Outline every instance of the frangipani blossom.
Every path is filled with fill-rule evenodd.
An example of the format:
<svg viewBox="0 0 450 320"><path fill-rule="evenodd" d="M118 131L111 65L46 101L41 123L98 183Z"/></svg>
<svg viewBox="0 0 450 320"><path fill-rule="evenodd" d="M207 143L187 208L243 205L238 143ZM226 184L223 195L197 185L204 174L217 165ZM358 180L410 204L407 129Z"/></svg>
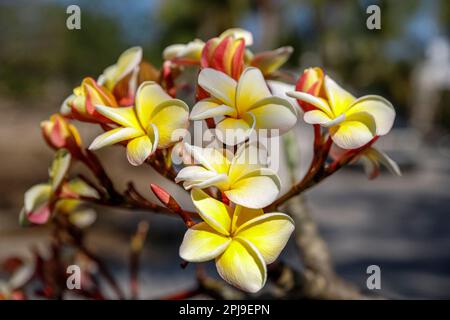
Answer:
<svg viewBox="0 0 450 320"><path fill-rule="evenodd" d="M313 105L316 109L305 112L304 117L304 121L310 124L317 124L328 128L333 142L343 149L355 149L363 146L377 136L381 136L387 134L392 127L395 117L395 111L391 103L381 96L373 95L368 95L357 99L352 95L341 87L333 80L329 77L325 75L324 82L324 90L326 95L326 99L307 93L298 91L287 93L292 97Z"/></svg>
<svg viewBox="0 0 450 320"><path fill-rule="evenodd" d="M78 131L75 126L71 124L68 120L59 114L53 114L49 120L42 121L41 124L42 133L45 140L49 146L56 150L63 148L69 150L74 156L81 155L82 151L82 144L80 136Z"/></svg>
<svg viewBox="0 0 450 320"><path fill-rule="evenodd" d="M318 67L314 67L316 68L311 68L305 69L303 73L298 80L295 87L295 91L304 92L310 94L314 96L319 97L326 99L326 95L324 91L323 85L324 81L324 73L322 69ZM310 111L316 108L312 105L299 99L299 103L304 112Z"/></svg>
<svg viewBox="0 0 450 320"><path fill-rule="evenodd" d="M177 99L173 99L156 83L150 81L142 83L136 94L136 105L129 107L113 108L105 106L97 105L96 110L101 114L115 123L118 127L108 131L97 137L88 148L94 150L121 142L127 142L127 157L130 163L135 166L140 165L157 149L167 148L178 141L179 137L173 135L174 131L178 129L185 129L188 124L188 119L189 107L182 101Z"/></svg>
<svg viewBox="0 0 450 320"><path fill-rule="evenodd" d="M98 82L103 85L107 88L112 91L117 83L124 78L134 72L136 74L138 70L139 64L141 63L143 55L142 48L140 47L132 47L123 52L119 57L116 64L110 66L106 68L101 76L99 77Z"/></svg>
<svg viewBox="0 0 450 320"><path fill-rule="evenodd" d="M216 133L219 140L229 145L236 145L246 140L253 130L266 129L275 129L281 134L291 129L297 121L297 112L288 100L272 95L260 70L255 68L246 68L237 82L226 74L210 68L206 68L199 73L198 84L212 96L200 101L193 107L190 116L190 120L202 120L221 116L225 118L216 124Z"/></svg>
<svg viewBox="0 0 450 320"><path fill-rule="evenodd" d="M185 147L188 152L199 165L194 165L182 168L175 179L177 183L183 181L183 185L185 189L198 188L204 189L212 186L216 187L224 193L228 199L237 204L251 208L262 208L272 203L276 198L280 190L281 183L276 172L266 167L265 162L266 162L265 155L259 150L255 144L246 144L240 147L232 159L224 155L216 149L210 148L201 148L186 144Z"/></svg>
<svg viewBox="0 0 450 320"><path fill-rule="evenodd" d="M374 179L379 176L381 164L395 176L402 176L401 171L397 163L384 152L373 146L367 148L352 161L353 164L359 161L362 163L364 170L366 174L369 179ZM330 154L333 159L338 159L342 157L348 150L344 150L336 146L333 146L330 151Z"/></svg>
<svg viewBox="0 0 450 320"><path fill-rule="evenodd" d="M250 209L237 205L234 209L215 199L198 189L193 189L191 193L192 200L199 214L204 221L195 225L187 230L180 248L180 257L189 262L203 262L215 259L217 269L220 276L229 283L247 292L257 292L264 286L267 276L266 265L275 261L285 246L294 228L294 223L290 217L282 213L265 213L260 209Z"/></svg>
<svg viewBox="0 0 450 320"><path fill-rule="evenodd" d="M108 89L98 84L94 79L88 77L82 80L81 85L75 88L72 95L67 98L63 103L60 110L61 114L70 118L76 119L81 121L103 123L109 122L109 120L100 115L95 109L95 105L106 105L117 108L118 104L115 98Z"/></svg>

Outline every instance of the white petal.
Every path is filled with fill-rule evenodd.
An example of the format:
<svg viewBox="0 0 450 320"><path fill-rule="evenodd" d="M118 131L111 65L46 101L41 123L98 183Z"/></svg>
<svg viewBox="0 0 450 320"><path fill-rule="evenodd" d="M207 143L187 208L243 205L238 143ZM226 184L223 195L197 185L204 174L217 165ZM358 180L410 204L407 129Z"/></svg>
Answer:
<svg viewBox="0 0 450 320"><path fill-rule="evenodd" d="M224 103L229 106L234 106L235 104L236 87L237 85L236 81L224 73L218 71L210 68L205 68L200 72L198 80L198 84L215 98L216 98Z"/></svg>
<svg viewBox="0 0 450 320"><path fill-rule="evenodd" d="M201 222L188 229L185 234L179 252L181 258L186 261L193 262L205 262L215 258L219 255L223 253L231 241L231 239L218 233L205 222Z"/></svg>
<svg viewBox="0 0 450 320"><path fill-rule="evenodd" d="M351 114L359 112L367 112L375 119L377 135L384 135L388 133L391 129L393 125L396 113L394 108L391 103L387 100L380 96L372 95L364 96L356 100L347 112L347 114Z"/></svg>
<svg viewBox="0 0 450 320"><path fill-rule="evenodd" d="M242 290L253 293L259 291L265 284L267 276L266 266L263 258L254 245L250 242L243 239L234 239L229 245L225 251L216 260L216 266L219 274L225 281Z"/></svg>
<svg viewBox="0 0 450 320"><path fill-rule="evenodd" d="M222 104L216 100L208 98L200 101L195 104L190 114L190 120L201 120L209 118L213 118L219 116L236 116L236 110L229 106Z"/></svg>
<svg viewBox="0 0 450 320"><path fill-rule="evenodd" d="M89 147L90 150L96 150L106 146L114 144L120 142L132 139L143 135L143 132L134 128L118 128L107 131L96 138L94 140Z"/></svg>

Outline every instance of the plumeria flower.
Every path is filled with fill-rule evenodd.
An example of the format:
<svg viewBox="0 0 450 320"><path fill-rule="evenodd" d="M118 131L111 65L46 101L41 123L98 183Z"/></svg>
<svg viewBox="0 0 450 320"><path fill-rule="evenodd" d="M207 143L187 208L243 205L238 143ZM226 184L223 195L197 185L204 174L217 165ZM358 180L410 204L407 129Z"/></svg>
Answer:
<svg viewBox="0 0 450 320"><path fill-rule="evenodd" d="M200 72L198 80L199 85L210 94L211 98L204 99L198 102L193 108L190 115L190 120L201 120L220 116L225 117L215 126L218 139L229 145L236 145L246 140L253 130L268 129L274 135L271 129L276 129L279 134L285 133L293 127L297 120L297 113L295 108L285 99L272 95L268 88L261 71L255 68L246 68L237 82L226 74L207 67Z"/></svg>
<svg viewBox="0 0 450 320"><path fill-rule="evenodd" d="M203 222L197 224L187 230L180 248L180 257L189 262L203 262L215 259L217 269L219 274L224 280L242 290L249 292L257 292L264 286L267 276L266 265L275 261L285 246L294 228L294 223L290 217L282 213L265 213L260 209L250 209L238 205L233 208L209 196L204 192L198 189L193 189L191 193L192 200Z"/></svg>
<svg viewBox="0 0 450 320"><path fill-rule="evenodd" d="M138 70L139 64L141 63L143 55L142 48L140 47L132 47L123 52L119 57L118 60L115 64L108 67L104 70L103 74L99 77L98 82L103 85L107 88L112 91L119 81L123 79L134 72L135 74Z"/></svg>
<svg viewBox="0 0 450 320"><path fill-rule="evenodd" d="M118 108L113 108L100 105L96 105L96 110L101 114L115 123L118 127L108 131L97 137L88 148L94 150L121 142L127 142L127 157L130 163L135 166L140 165L157 149L162 149L170 146L179 141L180 137L173 134L176 129L186 129L188 125L188 118L189 108L183 101L176 99L172 99L158 84L148 81L141 84L137 92L136 97L135 106Z"/></svg>
<svg viewBox="0 0 450 320"><path fill-rule="evenodd" d="M94 79L87 77L82 81L81 85L75 88L72 95L65 99L61 106L60 110L61 114L67 117L88 122L105 123L109 122L109 120L100 115L95 109L95 105L99 104L114 107L118 106L116 99L108 89L98 84Z"/></svg>
<svg viewBox="0 0 450 320"><path fill-rule="evenodd" d="M186 44L174 44L169 46L164 49L163 54L163 60L170 60L176 63L181 64L198 64L201 58L201 54L205 44L201 39L196 39Z"/></svg>
<svg viewBox="0 0 450 320"><path fill-rule="evenodd" d="M323 86L324 80L324 73L322 69L318 67L314 67L316 68L311 68L305 69L303 73L298 80L295 87L295 91L304 92L310 94L314 96L319 97L326 99L326 97ZM305 112L310 111L316 109L314 106L304 101L300 100L299 99L299 103L301 107Z"/></svg>
<svg viewBox="0 0 450 320"><path fill-rule="evenodd" d="M100 196L97 191L83 180L78 178L67 181L66 177L71 161L71 154L64 149L60 149L56 152L54 160L49 170L49 181L45 183L37 184L26 191L24 197L24 206L20 214L20 219L22 224L26 224L29 222L36 224L43 224L47 222L52 215L59 214L63 214L68 216L70 222L79 227L86 227L95 221L96 215L95 211L85 207L80 198L86 197L99 200Z"/></svg>
<svg viewBox="0 0 450 320"><path fill-rule="evenodd" d="M368 178L372 180L378 177L382 165L390 171L393 175L398 176L402 176L401 171L397 163L384 152L373 146L367 148L352 161L352 163L361 162L363 166L365 172ZM348 150L344 150L336 146L332 146L330 152L330 156L334 159L338 159L342 157Z"/></svg>
<svg viewBox="0 0 450 320"><path fill-rule="evenodd" d="M202 148L185 144L185 148L198 165L187 166L180 171L175 179L176 182L183 182L184 188L188 190L194 187L204 189L212 186L216 187L224 193L228 199L237 204L251 208L262 208L268 205L274 201L279 193L281 184L278 176L275 171L267 168L266 161L266 154L259 149L254 143L251 144L247 143L239 148L233 158L222 154L219 150L211 148Z"/></svg>
<svg viewBox="0 0 450 320"><path fill-rule="evenodd" d="M157 81L159 78L159 71L151 64L143 59L142 47L132 47L123 52L119 57L116 63L105 69L103 73L98 79L98 83L104 86L111 91L118 102L120 106L129 106L133 104L136 91L139 85L145 81ZM101 104L110 106L110 104Z"/></svg>
<svg viewBox="0 0 450 320"><path fill-rule="evenodd" d="M287 93L292 97L313 105L316 109L305 112L304 117L304 121L310 124L317 124L328 128L333 142L343 149L355 149L363 146L369 142L377 136L382 136L388 133L392 127L395 117L395 111L391 103L381 96L373 95L368 95L357 99L352 95L341 87L333 80L329 76L324 76L324 90L326 99L307 93L298 91Z"/></svg>
<svg viewBox="0 0 450 320"><path fill-rule="evenodd" d="M54 114L47 120L41 122L41 127L43 136L45 140L49 146L56 150L64 148L70 151L72 155L79 156L82 154L82 144L80 136L78 131L75 126L70 123L67 119L62 116L58 114Z"/></svg>

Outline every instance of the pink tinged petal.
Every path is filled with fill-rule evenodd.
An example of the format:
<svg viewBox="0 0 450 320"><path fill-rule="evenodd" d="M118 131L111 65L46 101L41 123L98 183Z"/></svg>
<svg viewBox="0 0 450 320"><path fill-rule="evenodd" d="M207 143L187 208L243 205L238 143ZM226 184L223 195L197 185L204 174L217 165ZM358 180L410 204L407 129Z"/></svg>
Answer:
<svg viewBox="0 0 450 320"><path fill-rule="evenodd" d="M254 104L248 111L254 116L256 121L255 128L258 129L277 129L280 135L290 130L297 122L297 110L292 106L288 100L275 96L263 99ZM273 131L268 133L275 135Z"/></svg>
<svg viewBox="0 0 450 320"><path fill-rule="evenodd" d="M132 127L137 129L141 128L135 112L133 107L128 107L114 108L100 105L96 105L95 107L97 111L102 115L120 125L126 127Z"/></svg>
<svg viewBox="0 0 450 320"><path fill-rule="evenodd" d="M132 139L144 135L143 131L133 128L118 128L107 131L99 136L93 141L89 147L90 150L95 150L124 141Z"/></svg>
<svg viewBox="0 0 450 320"><path fill-rule="evenodd" d="M166 148L181 140L182 136L187 133L187 128L189 124L189 107L183 101L176 99L170 99L160 104L155 108L150 116L151 124L157 127L159 139L158 140L158 148ZM184 132L179 131L184 129Z"/></svg>
<svg viewBox="0 0 450 320"><path fill-rule="evenodd" d="M281 183L278 176L272 169L262 168L253 171L241 177L236 181L231 181L229 190L224 192L227 197L233 202L239 205L254 209L263 208L271 204L277 197L281 188Z"/></svg>
<svg viewBox="0 0 450 320"><path fill-rule="evenodd" d="M231 226L231 216L232 214L231 209L222 202L215 199L211 197L203 191L195 187L191 192L191 198L196 209L203 220L211 227L216 231L223 235L227 236L230 234Z"/></svg>
<svg viewBox="0 0 450 320"><path fill-rule="evenodd" d="M397 163L384 152L373 147L371 147L365 154L368 158L378 162L384 165L393 175L400 176L402 175L401 171Z"/></svg>
<svg viewBox="0 0 450 320"><path fill-rule="evenodd" d="M235 101L236 89L237 85L236 81L224 73L215 70L210 68L206 68L200 71L198 80L198 84L212 96L227 105L231 107L235 106Z"/></svg>
<svg viewBox="0 0 450 320"><path fill-rule="evenodd" d="M374 119L376 124L376 131L377 135L384 135L388 133L391 129L393 125L396 113L394 108L391 103L387 100L380 96L372 95L368 95L360 98L355 101L347 112L347 114L352 114L360 112L366 112L370 114Z"/></svg>
<svg viewBox="0 0 450 320"><path fill-rule="evenodd" d="M263 257L254 245L246 239L233 239L233 240L226 249L216 260L216 266L219 274L225 281L238 288L247 292L255 293L261 289L265 284L267 276L267 272Z"/></svg>
<svg viewBox="0 0 450 320"><path fill-rule="evenodd" d="M279 69L289 58L293 52L293 48L289 46L285 46L274 50L262 52L255 55L252 61L251 60L251 65L256 67L262 71L265 75L269 75Z"/></svg>
<svg viewBox="0 0 450 320"><path fill-rule="evenodd" d="M296 91L292 91L294 92L287 92L286 94L290 97L294 98L312 105L324 112L328 117L333 118L334 116L328 103L325 99L318 97L315 96L308 93Z"/></svg>
<svg viewBox="0 0 450 320"><path fill-rule="evenodd" d="M24 199L24 209L27 219L31 222L37 224L42 224L48 221L51 214L51 210L49 204L50 198L52 194L52 187L48 184L39 184L32 187L25 192Z"/></svg>
<svg viewBox="0 0 450 320"><path fill-rule="evenodd" d="M181 245L179 251L180 256L183 260L191 262L205 262L213 259L223 253L231 241L230 238L218 233L205 222L201 222L188 229L185 234Z"/></svg>
<svg viewBox="0 0 450 320"><path fill-rule="evenodd" d="M42 206L33 211L29 212L28 211L27 217L29 221L35 224L45 224L48 220L49 219L51 214L51 210L48 204L46 204Z"/></svg>
<svg viewBox="0 0 450 320"><path fill-rule="evenodd" d="M230 162L219 150L211 148L202 148L192 145L185 143L184 146L188 154L192 156L196 164L200 164L207 169L217 173L228 173Z"/></svg>
<svg viewBox="0 0 450 320"><path fill-rule="evenodd" d="M25 192L24 197L24 207L26 212L30 212L36 209L49 201L52 193L52 187L48 184L39 184L32 187Z"/></svg>
<svg viewBox="0 0 450 320"><path fill-rule="evenodd" d="M352 104L356 99L355 97L341 87L332 79L328 76L325 76L324 84L325 86L325 91L334 116L338 116L348 110Z"/></svg>
<svg viewBox="0 0 450 320"><path fill-rule="evenodd" d="M304 115L304 120L306 123L313 124L319 124L324 127L331 127L337 125L345 120L345 114L341 114L341 115L333 119L329 118L325 113L320 110L310 110L312 111L307 111Z"/></svg>
<svg viewBox="0 0 450 320"><path fill-rule="evenodd" d="M147 135L135 138L129 141L127 145L127 158L130 163L135 166L138 166L144 163L154 150L152 142Z"/></svg>
<svg viewBox="0 0 450 320"><path fill-rule="evenodd" d="M262 99L265 98L271 97L271 94L268 88L264 78L260 70L256 68L249 67L244 70L241 76L237 85L236 96L236 104L238 112L242 115L252 107L256 103Z"/></svg>
<svg viewBox="0 0 450 320"><path fill-rule="evenodd" d="M226 30L219 36L219 38L223 38L227 36L231 36L235 39L244 39L246 46L251 46L253 43L253 37L252 33L244 29L240 28L230 28Z"/></svg>
<svg viewBox="0 0 450 320"><path fill-rule="evenodd" d="M235 232L236 237L243 238L254 244L263 257L266 264L270 264L276 260L283 249L286 245L294 229L294 222L290 217L282 213L267 213L254 218L241 225Z"/></svg>
<svg viewBox="0 0 450 320"><path fill-rule="evenodd" d="M150 81L145 81L140 85L136 95L136 111L137 115L142 127L146 128L150 122L150 118L157 106L166 101L173 98L167 94L157 83Z"/></svg>
<svg viewBox="0 0 450 320"><path fill-rule="evenodd" d="M232 107L222 104L215 99L209 98L208 99L204 99L196 103L193 108L190 114L190 120L202 120L219 116L231 116L236 117L236 110Z"/></svg>
<svg viewBox="0 0 450 320"><path fill-rule="evenodd" d="M250 112L245 114L242 118L238 119L232 118L226 118L219 122L216 126L215 132L218 139L219 140L227 145L231 145L233 146L241 143L248 139L255 127L256 121L255 116Z"/></svg>

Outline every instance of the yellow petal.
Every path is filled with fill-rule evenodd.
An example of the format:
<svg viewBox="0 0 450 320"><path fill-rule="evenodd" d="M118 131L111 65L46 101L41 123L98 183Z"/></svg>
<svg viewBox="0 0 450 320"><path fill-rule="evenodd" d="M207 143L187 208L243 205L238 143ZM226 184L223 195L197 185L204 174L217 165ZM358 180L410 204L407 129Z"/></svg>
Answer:
<svg viewBox="0 0 450 320"><path fill-rule="evenodd" d="M152 142L149 137L146 135L139 137L135 138L129 141L127 145L127 158L130 163L135 166L138 166L144 163L145 161L150 155L154 150L154 146Z"/></svg>
<svg viewBox="0 0 450 320"><path fill-rule="evenodd" d="M235 232L235 236L246 239L247 240L254 244L263 257L266 264L269 264L275 261L285 246L294 229L294 223L290 217L282 213L267 213L254 218L241 225Z"/></svg>
<svg viewBox="0 0 450 320"><path fill-rule="evenodd" d="M219 274L225 281L242 290L253 293L259 291L265 284L267 275L266 266L263 258L254 245L244 239L234 239L227 248L216 260L216 266Z"/></svg>
<svg viewBox="0 0 450 320"><path fill-rule="evenodd" d="M338 124L345 120L345 114L342 114L337 117L333 119L332 119L326 114L323 111L319 110L313 110L305 112L304 116L304 120L306 123L313 124L319 124L322 126L326 127L330 127Z"/></svg>
<svg viewBox="0 0 450 320"><path fill-rule="evenodd" d="M328 76L325 76L324 84L326 93L328 98L329 104L335 117L336 117L343 113L347 111L354 101L356 100L355 97L341 87L332 79Z"/></svg>
<svg viewBox="0 0 450 320"><path fill-rule="evenodd" d="M303 92L295 91L291 91L293 92L287 92L286 94L290 97L303 101L312 105L316 107L325 113L328 117L333 118L334 118L334 115L329 104L328 103L325 99Z"/></svg>
<svg viewBox="0 0 450 320"><path fill-rule="evenodd" d="M237 205L236 204L235 209L233 214L232 225L232 232L234 233L240 226L253 219L262 215L264 215L264 211L261 209L253 209Z"/></svg>
<svg viewBox="0 0 450 320"><path fill-rule="evenodd" d="M236 110L232 107L222 104L218 100L211 98L207 98L209 99L204 99L196 103L193 108L190 115L190 120L201 120L218 116L231 116L236 117Z"/></svg>
<svg viewBox="0 0 450 320"><path fill-rule="evenodd" d="M250 208L256 209L265 207L271 204L276 199L281 187L280 181L277 175L272 169L262 168L253 171L239 178L239 180L230 182L230 190L224 192L231 201L237 204Z"/></svg>
<svg viewBox="0 0 450 320"><path fill-rule="evenodd" d="M198 84L215 98L219 100L227 105L232 107L235 106L235 102L236 88L237 86L236 81L224 73L218 71L210 68L205 68L200 72L198 80Z"/></svg>
<svg viewBox="0 0 450 320"><path fill-rule="evenodd" d="M200 164L209 170L219 173L227 174L230 166L230 162L219 150L212 148L202 148L185 143L184 147L188 153L192 156L197 164Z"/></svg>
<svg viewBox="0 0 450 320"><path fill-rule="evenodd" d="M236 181L242 176L262 167L266 167L268 158L267 157L267 152L266 148L258 145L255 141L250 143L246 143L240 146L236 152L234 157L231 163L228 175L231 181Z"/></svg>
<svg viewBox="0 0 450 320"><path fill-rule="evenodd" d="M145 129L149 125L150 119L152 113L159 104L168 100L172 99L159 85L154 82L150 81L146 81L140 85L136 95L136 111L140 122Z"/></svg>
<svg viewBox="0 0 450 320"><path fill-rule="evenodd" d="M355 149L363 146L373 139L375 135L374 129L367 124L360 121L348 121L346 120L338 125L330 128L330 134L334 143L335 143L340 147L344 149Z"/></svg>
<svg viewBox="0 0 450 320"><path fill-rule="evenodd" d="M193 262L204 262L215 258L223 252L228 246L231 241L231 239L218 233L205 222L201 222L188 229L185 234L179 252L181 258L186 261Z"/></svg>
<svg viewBox="0 0 450 320"><path fill-rule="evenodd" d="M226 118L219 122L216 126L216 131L217 139L226 144L233 146L239 144L243 142L249 137L253 130L255 126L255 119L254 114L248 113L244 115L244 117L239 119L231 118Z"/></svg>
<svg viewBox="0 0 450 320"><path fill-rule="evenodd" d="M236 96L236 104L239 114L243 114L250 109L253 105L259 101L264 98L270 97L271 95L263 76L259 69L250 67L245 69L242 74L237 85Z"/></svg>
<svg viewBox="0 0 450 320"><path fill-rule="evenodd" d="M229 235L231 228L231 209L222 202L215 199L211 197L207 194L198 188L194 188L191 192L191 198L193 203L202 219L210 226L215 230L223 235Z"/></svg>
<svg viewBox="0 0 450 320"><path fill-rule="evenodd" d="M114 77L114 81L117 82L123 78L132 71L138 66L142 59L142 47L132 47L123 52L119 57L116 66Z"/></svg>
<svg viewBox="0 0 450 320"><path fill-rule="evenodd" d="M376 124L376 135L384 135L388 133L392 128L396 113L391 103L387 100L380 96L370 95L357 99L346 113L348 115L361 112L366 112L370 114L374 119Z"/></svg>
<svg viewBox="0 0 450 320"><path fill-rule="evenodd" d="M189 116L189 108L183 101L176 99L170 99L158 105L153 111L150 117L151 124L155 125L157 127L159 136L158 148L166 148L179 141L186 132L181 132L181 130L185 130L189 124L188 118Z"/></svg>
<svg viewBox="0 0 450 320"><path fill-rule="evenodd" d="M260 100L249 109L249 113L254 115L256 121L255 126L256 129L277 129L280 135L290 130L297 122L297 110L292 106L288 100L274 96ZM274 131L269 133L275 135Z"/></svg>
<svg viewBox="0 0 450 320"><path fill-rule="evenodd" d="M118 128L107 131L96 138L94 140L89 147L90 150L96 150L106 146L115 144L116 143L128 140L144 135L143 131L133 128Z"/></svg>
<svg viewBox="0 0 450 320"><path fill-rule="evenodd" d="M135 112L133 107L129 107L113 108L105 106L100 105L96 105L96 109L100 114L122 126L127 127L132 127L137 129L141 128Z"/></svg>
<svg viewBox="0 0 450 320"><path fill-rule="evenodd" d="M54 160L49 170L50 180L51 180L52 190L54 191L58 189L67 173L71 163L71 154L65 149L60 149L56 152Z"/></svg>

